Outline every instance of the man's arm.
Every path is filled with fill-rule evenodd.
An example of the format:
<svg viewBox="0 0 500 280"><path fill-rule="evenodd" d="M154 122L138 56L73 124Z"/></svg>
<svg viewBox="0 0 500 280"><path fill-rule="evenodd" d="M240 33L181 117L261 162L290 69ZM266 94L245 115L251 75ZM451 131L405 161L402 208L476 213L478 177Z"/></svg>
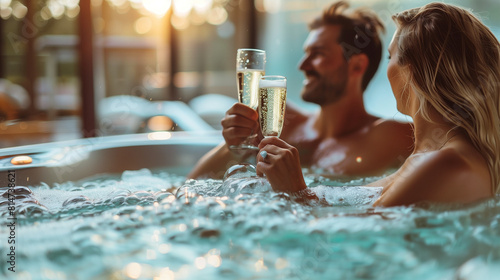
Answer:
<svg viewBox="0 0 500 280"><path fill-rule="evenodd" d="M251 155L255 155L255 152L249 151L243 154L239 154L235 152L230 151L227 144L223 142L203 156L197 163L191 172L187 176L188 179L208 178L218 179L222 179L224 174L228 168L245 160L251 156Z"/></svg>
<svg viewBox="0 0 500 280"><path fill-rule="evenodd" d="M238 145L256 130L259 131L257 120L258 115L256 111L240 103L236 103L233 107L229 109L221 123L223 127L223 134L225 141L210 151L201 158L187 177L192 179L203 178L208 178L221 179L227 169L231 166L247 160L251 157L256 157L256 151L250 151L244 152L243 150L233 151L229 149L229 145ZM293 132L297 125L307 119L304 113L299 110L299 109L288 101L285 114L285 124L283 129L282 138L286 139L289 135L289 132Z"/></svg>
<svg viewBox="0 0 500 280"><path fill-rule="evenodd" d="M201 158L187 177L192 179L203 178L211 178L218 179L222 178L226 170L231 166L245 160L251 155L255 155L255 151L247 150L230 151L229 146L241 144L247 137L260 129L257 121L258 115L256 111L249 107L240 103L235 103L227 112L221 123L223 127L222 135L225 141L215 148L210 151Z"/></svg>

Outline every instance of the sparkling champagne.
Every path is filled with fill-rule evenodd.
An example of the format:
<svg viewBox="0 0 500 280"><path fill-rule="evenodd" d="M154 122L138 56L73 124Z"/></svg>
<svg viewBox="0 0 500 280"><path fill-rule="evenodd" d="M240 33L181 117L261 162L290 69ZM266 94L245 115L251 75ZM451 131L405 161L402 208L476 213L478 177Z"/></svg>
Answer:
<svg viewBox="0 0 500 280"><path fill-rule="evenodd" d="M237 49L236 62L237 82L238 98L239 102L248 106L255 110L258 108L259 79L264 75L266 59L266 53L264 50L254 49L245 49ZM258 150L256 143L257 133L252 130L252 134L247 137L243 142L238 145L232 145L228 147L233 151L248 150Z"/></svg>
<svg viewBox="0 0 500 280"><path fill-rule="evenodd" d="M257 109L259 100L258 101L259 91L259 82L260 78L264 75L264 71L262 70L247 69L243 70L239 69L237 71L237 76L238 82L237 80L238 90L238 98L239 102L244 104L254 109Z"/></svg>
<svg viewBox="0 0 500 280"><path fill-rule="evenodd" d="M275 136L279 137L283 126L286 101L286 80L277 81L271 80L266 80L262 79L260 83L259 117L262 134L266 137Z"/></svg>

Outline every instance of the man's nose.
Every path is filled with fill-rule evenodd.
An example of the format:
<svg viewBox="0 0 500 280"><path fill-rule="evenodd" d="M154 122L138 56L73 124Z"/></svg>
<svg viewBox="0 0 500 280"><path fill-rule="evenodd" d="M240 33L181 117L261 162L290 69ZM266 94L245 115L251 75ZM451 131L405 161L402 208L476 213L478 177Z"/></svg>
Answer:
<svg viewBox="0 0 500 280"><path fill-rule="evenodd" d="M304 55L299 61L298 65L298 69L304 71L310 67L309 58L307 55Z"/></svg>

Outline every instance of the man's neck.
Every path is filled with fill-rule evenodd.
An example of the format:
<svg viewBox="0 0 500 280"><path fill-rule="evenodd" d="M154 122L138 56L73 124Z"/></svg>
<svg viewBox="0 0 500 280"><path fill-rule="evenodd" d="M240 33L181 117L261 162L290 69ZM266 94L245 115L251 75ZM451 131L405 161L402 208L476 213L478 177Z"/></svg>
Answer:
<svg viewBox="0 0 500 280"><path fill-rule="evenodd" d="M338 102L322 106L321 109L316 118L313 125L315 130L317 130L319 135L323 137L340 137L345 136L361 129L376 120L377 118L367 113L364 107L362 100L352 98L348 99L343 99L338 101Z"/></svg>

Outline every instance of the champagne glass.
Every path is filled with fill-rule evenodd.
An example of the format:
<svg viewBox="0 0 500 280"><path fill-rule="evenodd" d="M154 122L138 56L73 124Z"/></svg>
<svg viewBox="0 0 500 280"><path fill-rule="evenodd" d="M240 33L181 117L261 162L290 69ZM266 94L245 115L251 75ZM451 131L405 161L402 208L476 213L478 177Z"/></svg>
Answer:
<svg viewBox="0 0 500 280"><path fill-rule="evenodd" d="M254 49L238 49L237 54L236 62L238 97L239 102L244 104L256 110L257 110L259 102L258 98L259 94L259 80L265 73L266 53L264 50ZM229 148L233 150L242 149L259 150L253 143L258 134L255 133L249 136L243 143L237 146L233 145Z"/></svg>
<svg viewBox="0 0 500 280"><path fill-rule="evenodd" d="M264 137L270 137L274 136L279 137L281 133L284 121L284 117L286 102L286 90L287 92L286 79L284 76L262 76L259 82L260 93L259 94L259 118L261 130Z"/></svg>

